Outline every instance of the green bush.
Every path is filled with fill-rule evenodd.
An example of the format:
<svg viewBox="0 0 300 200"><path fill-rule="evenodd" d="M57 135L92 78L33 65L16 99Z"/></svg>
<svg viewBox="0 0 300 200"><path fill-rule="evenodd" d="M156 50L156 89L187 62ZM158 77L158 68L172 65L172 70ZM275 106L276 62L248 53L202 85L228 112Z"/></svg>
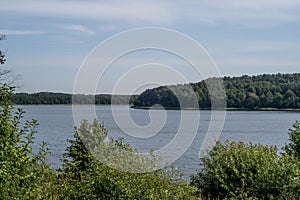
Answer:
<svg viewBox="0 0 300 200"><path fill-rule="evenodd" d="M300 158L300 121L296 121L293 125L293 127L289 132L289 137L290 143L286 145L284 149L286 153L288 153L290 155L294 155L299 158Z"/></svg>
<svg viewBox="0 0 300 200"><path fill-rule="evenodd" d="M132 148L121 140L111 140L105 143L104 140L107 135L107 130L96 121L91 125L87 121L83 121L80 127L75 130L74 140L70 140L70 145L67 149L64 161L64 166L60 173L61 181L68 184L65 198L73 199L74 198L101 199L196 199L195 195L196 189L190 186L181 178L175 179L175 174L170 174L163 170L159 170L151 173L128 173L120 171L114 168L109 167L94 158L90 151L87 151L82 140L89 140L89 148L99 148L99 144L102 150L99 149L98 153L109 155L111 148L116 148L134 152ZM130 160L133 162L139 163L142 168L148 162L139 155L136 161ZM117 166L124 158L121 152L120 157L114 155L114 159ZM84 135L86 137L79 137Z"/></svg>
<svg viewBox="0 0 300 200"><path fill-rule="evenodd" d="M36 128L38 124L36 120L26 121L24 126L20 126L24 113L23 109L17 109L15 112L12 102L12 95L14 88L2 83L0 86L0 199L8 199L12 198L21 199L41 199L51 194L49 192L52 187L50 183L55 174L49 168L45 161L45 157L47 150L44 143L41 146L40 150L37 154L33 154L31 146L33 142L36 131ZM45 188L49 188L49 191L45 192Z"/></svg>
<svg viewBox="0 0 300 200"><path fill-rule="evenodd" d="M191 184L199 189L199 191L203 196L215 198L222 198L245 199L249 198L254 199L267 199L290 198L292 199L300 197L299 166L299 161L294 156L286 154L278 156L276 147L270 146L255 145L251 143L247 144L226 141L225 144L218 142L209 153L209 155L201 159L202 161L203 167L199 170L197 175L192 176Z"/></svg>

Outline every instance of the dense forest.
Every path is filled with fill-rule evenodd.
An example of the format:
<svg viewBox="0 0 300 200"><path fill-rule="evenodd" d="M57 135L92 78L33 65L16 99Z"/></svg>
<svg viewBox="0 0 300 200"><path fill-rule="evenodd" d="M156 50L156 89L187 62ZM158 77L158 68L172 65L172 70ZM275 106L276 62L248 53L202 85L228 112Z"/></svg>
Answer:
<svg viewBox="0 0 300 200"><path fill-rule="evenodd" d="M292 74L267 74L252 76L244 75L240 77L222 77L226 93L227 98L226 100L228 108L249 109L274 108L280 109L289 108L300 108L300 93L298 89L300 86L300 73L296 73ZM134 102L134 107L140 108L145 107L149 107L158 104L162 105L164 107L175 108L179 108L180 106L177 96L181 99L186 99L192 95L191 93L196 94L198 104L200 108L210 108L211 106L210 94L206 84L208 80L212 82L218 78L212 78L200 82L180 85L164 86L158 87L153 89L149 89L142 93ZM193 107L192 102L186 106L189 107ZM187 90L188 86L192 86L192 90ZM177 95L175 97L174 90Z"/></svg>
<svg viewBox="0 0 300 200"><path fill-rule="evenodd" d="M75 95L63 93L41 92L39 93L35 93L31 94L25 93L16 93L14 96L14 103L19 105L36 104L72 104L72 99L72 97L74 102L73 103L80 104L112 104L110 103L117 104L132 104L135 99L138 95L114 95L112 98L112 95L108 94L100 94L95 96L93 95ZM113 97L113 102L112 100Z"/></svg>

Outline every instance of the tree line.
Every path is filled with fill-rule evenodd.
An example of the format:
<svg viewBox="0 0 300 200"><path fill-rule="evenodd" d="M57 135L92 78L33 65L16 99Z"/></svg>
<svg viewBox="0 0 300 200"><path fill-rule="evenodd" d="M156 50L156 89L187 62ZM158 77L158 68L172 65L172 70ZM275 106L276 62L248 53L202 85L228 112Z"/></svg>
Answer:
<svg viewBox="0 0 300 200"><path fill-rule="evenodd" d="M223 77L222 79L226 93L226 97L227 107L231 108L250 109L273 108L283 109L284 108L300 108L300 93L298 89L300 86L300 73L286 74L267 74L252 76L244 75L240 77ZM218 81L220 82L220 78L211 78L197 83L184 84L180 85L163 86L152 89L149 89L140 94L134 102L134 107L149 107L158 104L162 105L164 107L174 108L185 107L194 107L194 102L185 103L181 101L181 105L178 99L184 100L191 99L192 95L196 96L199 108L203 108L206 109L211 107L211 102L210 93L207 86L208 81L211 85ZM190 90L187 88L193 88Z"/></svg>
<svg viewBox="0 0 300 200"><path fill-rule="evenodd" d="M18 93L14 94L14 103L18 105L39 104L70 104L74 103L79 104L133 104L134 101L137 96L138 95L115 95L107 94L89 95L77 94L75 95L63 93L41 92L37 93L33 93L31 94L25 93Z"/></svg>
<svg viewBox="0 0 300 200"><path fill-rule="evenodd" d="M220 78L211 78L197 83L183 84L167 86L163 86L152 89L148 89L139 95L114 95L108 94L88 95L78 94L74 95L70 94L62 93L42 92L29 94L27 93L18 93L14 94L14 103L19 105L38 104L70 104L74 103L79 104L133 104L135 108L148 107L158 104L168 108L193 107L198 107L203 109L207 109L211 107L211 95L207 86L208 81L212 88L220 82ZM226 93L226 99L227 107L231 108L246 109L277 108L277 109L292 108L300 108L300 92L296 89L300 87L300 73L295 73L291 74L267 74L252 76L244 75L240 77L223 77L222 79ZM195 95L197 102L193 101L193 95Z"/></svg>

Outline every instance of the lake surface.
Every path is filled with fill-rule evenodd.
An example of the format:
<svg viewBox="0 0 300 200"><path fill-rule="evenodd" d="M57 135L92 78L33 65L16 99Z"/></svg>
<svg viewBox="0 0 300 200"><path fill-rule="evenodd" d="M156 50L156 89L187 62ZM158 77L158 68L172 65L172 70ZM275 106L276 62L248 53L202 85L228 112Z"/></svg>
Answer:
<svg viewBox="0 0 300 200"><path fill-rule="evenodd" d="M269 111L227 111L225 123L220 139L221 141L230 140L275 145L280 149L288 142L288 129L290 129L295 121L300 119L299 112ZM60 159L65 150L68 145L67 139L73 139L74 124L71 106L18 106L25 109L26 112L25 119L37 119L39 123L38 133L35 140L37 144L44 140L51 150L52 155L48 155L48 160L52 167L56 168L61 165ZM159 133L152 137L146 138L138 138L130 136L120 129L116 123L112 114L112 110L110 106L96 106L96 112L99 122L103 124L109 133L109 137L118 138L124 138L125 142L129 143L141 152L147 152L151 149L158 149L164 146L170 142L177 132L181 119L180 110L157 110L154 112L166 112L167 117L163 127ZM200 119L199 128L196 136L192 144L182 156L173 164L181 170L187 176L194 174L199 166L199 150L211 119L211 111L200 111ZM130 109L130 114L135 123L142 126L147 125L150 121L148 110ZM124 113L128 108L127 106L116 106L117 113ZM89 106L80 106L82 113L81 119L88 118L85 114L85 110L87 110ZM191 110L189 112L199 112Z"/></svg>

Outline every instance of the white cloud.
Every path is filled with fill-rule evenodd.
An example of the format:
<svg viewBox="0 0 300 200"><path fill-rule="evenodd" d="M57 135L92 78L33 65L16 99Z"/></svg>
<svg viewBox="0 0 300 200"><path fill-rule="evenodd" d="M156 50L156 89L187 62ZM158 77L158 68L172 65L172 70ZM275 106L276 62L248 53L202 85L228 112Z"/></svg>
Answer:
<svg viewBox="0 0 300 200"><path fill-rule="evenodd" d="M86 27L82 25L67 25L62 28L69 30L77 31L85 33L92 35L95 33L95 32L90 29L89 29Z"/></svg>
<svg viewBox="0 0 300 200"><path fill-rule="evenodd" d="M124 1L112 1L108 2L90 1L79 1L47 0L43 1L35 0L30 0L26 1L20 0L13 0L9 1L0 1L0 10L3 11L20 13L32 15L36 15L54 17L85 18L89 19L112 20L124 20L130 22L148 22L153 23L168 22L170 17L168 13L168 8L166 8L164 4L158 2L146 1L132 1L128 2Z"/></svg>
<svg viewBox="0 0 300 200"><path fill-rule="evenodd" d="M177 0L171 1L146 0L132 1L119 0L107 1L95 1L91 0L87 1L63 0L29 0L25 1L21 0L0 1L0 11L14 12L18 15L23 14L33 16L42 16L54 18L91 19L106 21L118 20L120 22L124 21L128 23L142 25L169 25L179 22L196 22L201 24L212 25L226 23L235 23L239 24L245 28L268 27L272 27L287 22L300 22L300 1L296 0L254 0L250 1L230 0L223 1L213 0L200 0L181 1Z"/></svg>
<svg viewBox="0 0 300 200"><path fill-rule="evenodd" d="M12 30L4 29L0 29L0 34L9 35L31 35L42 34L46 33L45 31L35 30Z"/></svg>
<svg viewBox="0 0 300 200"><path fill-rule="evenodd" d="M0 10L4 11L35 15L39 15L53 17L57 18L61 17L82 18L102 20L117 20L126 21L132 23L136 22L141 23L150 23L158 25L174 23L179 20L186 21L194 21L210 25L215 23L232 22L239 22L245 25L245 27L256 27L258 22L260 27L264 26L271 23L272 25L284 22L299 21L300 19L299 15L300 3L298 0L254 0L250 1L230 0L225 1L209 0L204 0L200 1L196 0L186 1L125 1L111 1L107 2L91 1L78 1L72 0L68 1L62 0L44 0L46 1L32 0L25 1L17 0L0 1Z"/></svg>

